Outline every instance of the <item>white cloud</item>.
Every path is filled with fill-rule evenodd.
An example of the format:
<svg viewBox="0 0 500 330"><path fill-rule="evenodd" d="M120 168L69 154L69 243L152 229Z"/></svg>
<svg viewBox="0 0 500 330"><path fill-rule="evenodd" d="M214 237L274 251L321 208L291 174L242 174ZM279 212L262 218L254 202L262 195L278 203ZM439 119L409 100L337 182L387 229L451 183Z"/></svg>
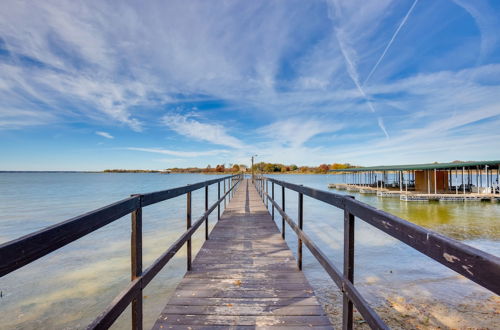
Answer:
<svg viewBox="0 0 500 330"><path fill-rule="evenodd" d="M110 134L106 132L100 131L98 131L94 133L105 138L110 139L115 139L113 138L115 137Z"/></svg>
<svg viewBox="0 0 500 330"><path fill-rule="evenodd" d="M340 129L341 125L313 119L301 118L292 118L278 121L266 126L259 128L257 132L271 140L271 143L288 146L295 148L300 147L314 136L324 133L333 132Z"/></svg>
<svg viewBox="0 0 500 330"><path fill-rule="evenodd" d="M21 109L5 109L5 108L0 111L0 129L20 129L31 126L45 125L48 124L53 123L57 120L50 114L36 111Z"/></svg>
<svg viewBox="0 0 500 330"><path fill-rule="evenodd" d="M196 140L209 142L215 144L228 146L234 148L244 148L244 143L238 139L228 134L223 126L218 124L201 123L201 122L179 114L169 114L162 117L162 122L169 128L179 134Z"/></svg>
<svg viewBox="0 0 500 330"><path fill-rule="evenodd" d="M139 151L153 153L161 154L179 157L193 157L212 156L222 154L230 152L226 150L220 150L198 151L180 151L170 150L159 148L146 148L130 147L126 149L128 150L135 151Z"/></svg>

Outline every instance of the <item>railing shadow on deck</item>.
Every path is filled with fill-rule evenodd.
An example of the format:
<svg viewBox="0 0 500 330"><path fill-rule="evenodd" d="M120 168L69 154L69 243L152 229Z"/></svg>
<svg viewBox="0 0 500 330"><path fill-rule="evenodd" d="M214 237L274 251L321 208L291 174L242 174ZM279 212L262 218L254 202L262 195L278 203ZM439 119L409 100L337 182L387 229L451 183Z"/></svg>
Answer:
<svg viewBox="0 0 500 330"><path fill-rule="evenodd" d="M271 214L274 221L275 208L282 217L282 238L285 239L285 220L298 236L297 264L302 270L302 243L306 246L343 293L343 329L353 329L353 304L372 329L389 329L354 286L354 239L355 217L360 219L411 247L498 295L500 291L500 258L425 228L419 226L357 200L352 196L332 193L282 181L259 175L254 178L254 183L264 203L268 206L271 201ZM343 273L336 267L303 230L303 199L304 195L344 210L344 258ZM298 225L285 211L285 188L298 193ZM281 186L282 203L281 208L274 198L275 185ZM269 183L271 183L271 196L269 192Z"/></svg>
<svg viewBox="0 0 500 330"><path fill-rule="evenodd" d="M108 329L126 308L130 304L132 304L132 329L142 329L143 322L142 317L142 291L158 273L174 256L186 242L187 248L187 269L191 270L191 237L205 221L205 239L208 239L208 217L217 207L219 220L221 203L226 204L226 198L230 199L243 177L242 173L171 189L143 194L135 194L130 197L85 214L81 215L0 245L0 277L10 273L92 232L119 219L127 214L131 214L131 282L88 327L88 329ZM183 195L187 195L186 212L186 231L158 258L146 269L142 270L142 208ZM205 188L205 213L192 224L191 201L191 192ZM212 206L208 207L208 187L216 183L218 187L218 199ZM223 183L223 191L221 196L221 183Z"/></svg>

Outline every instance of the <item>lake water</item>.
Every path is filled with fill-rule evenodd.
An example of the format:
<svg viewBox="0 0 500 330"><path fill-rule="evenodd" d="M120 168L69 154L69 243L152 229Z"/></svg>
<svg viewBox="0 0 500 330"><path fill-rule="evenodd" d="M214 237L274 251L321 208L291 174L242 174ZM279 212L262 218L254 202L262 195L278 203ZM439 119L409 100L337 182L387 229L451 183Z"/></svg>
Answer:
<svg viewBox="0 0 500 330"><path fill-rule="evenodd" d="M0 279L0 328L11 329L37 328L42 329L70 329L83 328L95 318L128 283L130 274L130 215L74 242L55 252ZM71 173L0 173L0 244L134 194L166 189L211 179L217 176L199 174ZM473 308L477 304L492 298L491 293L385 234L358 220L356 230L355 283L374 307L399 299L409 302L436 301L451 308ZM374 206L493 254L500 255L500 203L406 203L395 199L355 194L356 198ZM172 244L185 229L185 196L143 208L143 259L145 268ZM343 237L343 213L333 207L304 197L304 228L338 267L342 269ZM186 256L184 247L168 264L144 291L144 315L145 329L151 326L185 272ZM304 271L323 303L335 298L335 288L319 264L305 251ZM278 179L326 190L328 183L337 182L336 175L279 175ZM204 206L204 194L201 190L193 193L193 220L202 215ZM287 191L287 213L296 218L297 193ZM115 328L129 328L130 312L125 311L116 323ZM203 230L199 230L192 240L195 253L204 241ZM296 250L296 237L289 228L287 241L292 250ZM216 185L209 190L210 205L216 200ZM276 199L280 200L280 189L276 189ZM213 215L210 219L211 226L216 221Z"/></svg>

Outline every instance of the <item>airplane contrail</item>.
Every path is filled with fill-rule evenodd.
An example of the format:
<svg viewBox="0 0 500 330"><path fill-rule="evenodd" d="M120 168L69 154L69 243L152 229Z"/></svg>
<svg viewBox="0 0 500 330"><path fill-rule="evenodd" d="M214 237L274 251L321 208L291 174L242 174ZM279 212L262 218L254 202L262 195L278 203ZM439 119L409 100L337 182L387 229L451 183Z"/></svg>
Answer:
<svg viewBox="0 0 500 330"><path fill-rule="evenodd" d="M348 74L363 98L372 113L376 113L375 107L373 105L370 98L365 92L359 81L357 69L355 64L349 56L347 48L349 47L345 42L343 36L338 29L335 29L335 32L339 46L339 48L346 62ZM390 137L385 127L382 117L378 116L378 125L388 140Z"/></svg>
<svg viewBox="0 0 500 330"><path fill-rule="evenodd" d="M415 0L409 10L396 30L386 47L383 52L363 83L362 85L365 85L372 75L386 54L388 50L397 36L399 32L406 22L411 13L418 2L418 0Z"/></svg>

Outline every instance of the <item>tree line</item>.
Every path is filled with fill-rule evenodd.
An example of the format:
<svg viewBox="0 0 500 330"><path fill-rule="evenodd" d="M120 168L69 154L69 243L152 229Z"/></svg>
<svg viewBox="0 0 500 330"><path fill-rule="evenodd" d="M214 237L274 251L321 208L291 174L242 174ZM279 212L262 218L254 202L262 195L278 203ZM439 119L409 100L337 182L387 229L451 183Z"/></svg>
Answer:
<svg viewBox="0 0 500 330"><path fill-rule="evenodd" d="M280 173L313 174L322 174L326 173L330 170L352 168L357 166L346 163L321 164L318 166L298 166L294 164L288 165L277 163L272 163L261 162L254 164L254 168L255 173ZM227 168L225 164L218 164L214 167L208 165L204 168L197 167L179 168L171 168L164 170L137 170L115 169L110 169L104 170L104 172L123 173L208 173L216 174L221 173L228 173L251 172L251 168L249 168L245 165L241 164L230 164Z"/></svg>
<svg viewBox="0 0 500 330"><path fill-rule="evenodd" d="M350 168L356 167L356 166L346 163L321 164L318 166L298 166L294 164L288 165L277 163L271 163L261 162L254 165L254 171L262 173L320 173L326 173L330 170L334 170Z"/></svg>

